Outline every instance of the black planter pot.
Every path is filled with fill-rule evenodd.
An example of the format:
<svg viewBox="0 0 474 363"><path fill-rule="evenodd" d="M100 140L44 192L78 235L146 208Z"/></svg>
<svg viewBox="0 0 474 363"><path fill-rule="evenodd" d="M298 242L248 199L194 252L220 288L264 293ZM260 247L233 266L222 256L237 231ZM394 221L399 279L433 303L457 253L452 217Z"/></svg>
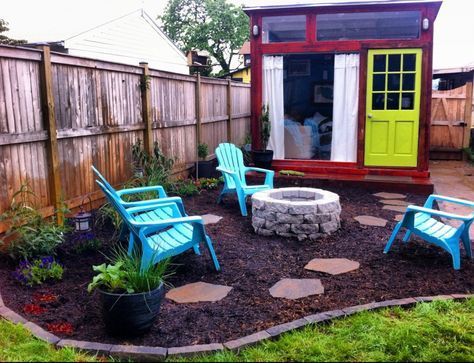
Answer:
<svg viewBox="0 0 474 363"><path fill-rule="evenodd" d="M101 296L102 304L102 313L107 332L112 335L129 336L138 336L143 334L149 330L153 324L159 312L164 294L164 287L162 283L158 288L149 292L133 294L123 294L109 293L98 289Z"/></svg>
<svg viewBox="0 0 474 363"><path fill-rule="evenodd" d="M213 160L208 160L210 161L198 161L197 164L197 173L196 177L203 178L211 178L213 174L214 169L213 166Z"/></svg>
<svg viewBox="0 0 474 363"><path fill-rule="evenodd" d="M252 151L252 155L254 164L257 167L266 169L270 169L271 167L272 162L273 158L273 150L266 150L264 151Z"/></svg>

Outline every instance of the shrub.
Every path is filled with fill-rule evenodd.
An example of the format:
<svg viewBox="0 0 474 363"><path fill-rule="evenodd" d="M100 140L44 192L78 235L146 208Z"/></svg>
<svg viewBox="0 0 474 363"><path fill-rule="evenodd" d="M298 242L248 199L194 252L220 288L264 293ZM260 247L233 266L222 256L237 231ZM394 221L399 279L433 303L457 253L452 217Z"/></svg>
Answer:
<svg viewBox="0 0 474 363"><path fill-rule="evenodd" d="M159 286L167 277L167 272L169 265L169 260L163 260L156 264L151 264L141 272L141 261L140 254L135 251L129 256L127 251L121 247L117 247L113 252L112 257L108 260L112 263L93 266L93 271L99 272L88 286L88 291L91 292L97 287L109 292L120 293L124 292L129 293L139 293L151 291Z"/></svg>
<svg viewBox="0 0 474 363"><path fill-rule="evenodd" d="M195 185L196 185L198 189L203 189L207 190L211 189L215 189L218 187L219 183L223 182L222 177L220 178L201 178L197 180L196 179Z"/></svg>
<svg viewBox="0 0 474 363"><path fill-rule="evenodd" d="M87 232L85 233L77 233L71 238L71 242L74 247L73 247L76 252L81 253L88 251L92 251L97 250L102 247L102 242L96 236L93 232Z"/></svg>
<svg viewBox="0 0 474 363"><path fill-rule="evenodd" d="M13 274L16 279L21 283L28 286L40 285L48 280L61 280L64 271L62 266L57 262L56 262L52 256L45 257L36 259L31 262L27 260L21 261L19 265Z"/></svg>
<svg viewBox="0 0 474 363"><path fill-rule="evenodd" d="M169 189L168 189L170 193L171 194L183 197L186 196L190 196L195 195L199 193L199 190L194 181L190 179L179 179L173 183L169 185Z"/></svg>
<svg viewBox="0 0 474 363"><path fill-rule="evenodd" d="M202 160L205 160L207 157L209 153L208 149L208 145L205 143L200 143L198 146L198 158Z"/></svg>
<svg viewBox="0 0 474 363"><path fill-rule="evenodd" d="M68 227L56 225L54 217L49 220L44 219L35 206L32 200L35 196L26 182L13 196L12 201L9 209L0 216L0 220L5 221L8 225L7 236L12 236L15 238L8 244L8 252L11 257L15 259L29 259L49 255L54 255L57 248L64 240L64 234Z"/></svg>
<svg viewBox="0 0 474 363"><path fill-rule="evenodd" d="M260 119L261 126L261 130L262 150L264 151L267 149L268 143L270 137L271 129L271 125L269 117L269 106L267 105L263 105L262 107Z"/></svg>

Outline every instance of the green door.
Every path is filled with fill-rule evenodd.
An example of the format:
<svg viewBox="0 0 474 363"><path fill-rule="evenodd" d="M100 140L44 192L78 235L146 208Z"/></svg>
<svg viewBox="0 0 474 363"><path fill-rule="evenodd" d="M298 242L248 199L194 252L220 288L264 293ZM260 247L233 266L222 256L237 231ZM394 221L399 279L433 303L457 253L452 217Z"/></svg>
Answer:
<svg viewBox="0 0 474 363"><path fill-rule="evenodd" d="M417 167L419 119L421 79L421 65L422 49L397 49L395 50L369 50L368 55L367 90L365 152L365 166L400 167Z"/></svg>

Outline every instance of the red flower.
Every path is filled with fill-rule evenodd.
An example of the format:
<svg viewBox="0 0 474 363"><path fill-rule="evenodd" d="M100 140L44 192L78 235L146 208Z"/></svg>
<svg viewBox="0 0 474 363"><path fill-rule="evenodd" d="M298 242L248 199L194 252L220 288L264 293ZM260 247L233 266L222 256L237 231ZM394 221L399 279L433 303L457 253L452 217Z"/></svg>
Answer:
<svg viewBox="0 0 474 363"><path fill-rule="evenodd" d="M68 335L72 334L74 330L72 324L71 324L67 322L58 322L54 323L47 323L46 326L48 331L52 333L62 333Z"/></svg>
<svg viewBox="0 0 474 363"><path fill-rule="evenodd" d="M46 312L48 310L36 304L26 304L23 308L23 312L27 314L36 315L40 315Z"/></svg>
<svg viewBox="0 0 474 363"><path fill-rule="evenodd" d="M33 295L33 297L34 301L38 302L49 303L57 301L58 297L59 296L50 293L42 294L37 293Z"/></svg>

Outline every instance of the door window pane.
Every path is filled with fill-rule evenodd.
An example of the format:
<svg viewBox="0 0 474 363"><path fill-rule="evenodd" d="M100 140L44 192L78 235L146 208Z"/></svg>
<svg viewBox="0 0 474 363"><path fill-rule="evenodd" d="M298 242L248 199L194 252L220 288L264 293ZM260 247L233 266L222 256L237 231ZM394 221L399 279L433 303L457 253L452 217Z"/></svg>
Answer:
<svg viewBox="0 0 474 363"><path fill-rule="evenodd" d="M385 106L385 94L383 93L373 93L372 98L372 109L375 110L384 110Z"/></svg>
<svg viewBox="0 0 474 363"><path fill-rule="evenodd" d="M401 108L405 110L413 110L414 108L414 93L402 93L402 97Z"/></svg>
<svg viewBox="0 0 474 363"><path fill-rule="evenodd" d="M385 74L374 74L373 79L373 91L385 91Z"/></svg>
<svg viewBox="0 0 474 363"><path fill-rule="evenodd" d="M398 93L388 93L387 96L387 110L398 110L399 108L399 104L400 94Z"/></svg>
<svg viewBox="0 0 474 363"><path fill-rule="evenodd" d="M317 29L317 40L321 41L336 40L367 39L415 39L419 38L420 32L420 11L399 11L397 12L365 12L351 13L321 14L317 15L316 25Z"/></svg>
<svg viewBox="0 0 474 363"><path fill-rule="evenodd" d="M388 74L388 90L391 91L399 91L400 89L400 74Z"/></svg>
<svg viewBox="0 0 474 363"><path fill-rule="evenodd" d="M405 54L403 57L403 70L406 71L415 71L416 63L416 54Z"/></svg>
<svg viewBox="0 0 474 363"><path fill-rule="evenodd" d="M374 72L385 72L386 70L386 55L375 55L374 58Z"/></svg>
<svg viewBox="0 0 474 363"><path fill-rule="evenodd" d="M306 41L306 15L293 15L289 16L285 16L263 17L262 22L262 39L263 43L293 42L302 41Z"/></svg>
<svg viewBox="0 0 474 363"><path fill-rule="evenodd" d="M415 74L413 73L409 73L407 74L403 74L403 90L406 91L414 91L415 89Z"/></svg>
<svg viewBox="0 0 474 363"><path fill-rule="evenodd" d="M393 55L389 55L388 66L388 70L394 72L398 72L400 71L401 61L401 55L399 54L391 54Z"/></svg>

